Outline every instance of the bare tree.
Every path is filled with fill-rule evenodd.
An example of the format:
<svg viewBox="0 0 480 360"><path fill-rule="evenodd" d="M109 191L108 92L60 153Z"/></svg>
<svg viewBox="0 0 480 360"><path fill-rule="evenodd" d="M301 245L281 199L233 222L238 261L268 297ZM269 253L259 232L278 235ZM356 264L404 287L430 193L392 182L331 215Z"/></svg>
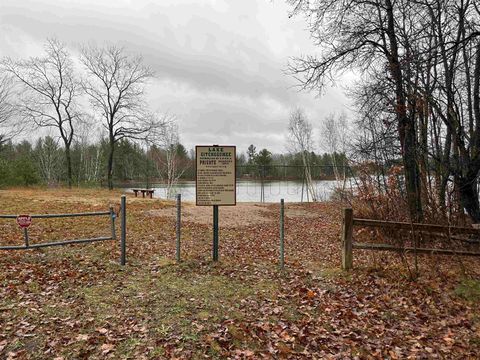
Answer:
<svg viewBox="0 0 480 360"><path fill-rule="evenodd" d="M371 1L355 0L347 1L325 0L288 0L294 7L294 12L302 12L308 16L311 34L315 42L321 49L319 57L309 56L294 60L290 67L291 73L301 81L301 86L306 89L320 89L330 79L347 68L356 70L363 74L363 88L359 94L363 108L360 112L362 125L367 124L362 130L373 130L362 141L362 151L373 150L375 159L389 158L395 162L399 156L403 162L404 174L400 188L405 191L411 221L421 221L426 216L450 222L452 213L463 222L465 211L473 222L480 223L480 202L478 190L478 181L480 170L480 9L476 0L379 0Z"/></svg>
<svg viewBox="0 0 480 360"><path fill-rule="evenodd" d="M52 127L57 128L65 147L68 187L72 186L72 167L70 150L74 135L75 124L80 118L81 114L77 102L81 90L74 74L73 62L65 45L56 39L48 39L44 47L45 57L32 57L27 60L14 61L10 58L5 58L2 63L4 69L13 75L23 89L21 107L22 117L31 120L37 125L43 127Z"/></svg>
<svg viewBox="0 0 480 360"><path fill-rule="evenodd" d="M16 113L15 108L12 97L12 81L7 76L3 76L0 80L0 145L11 139L14 135L18 133L18 126L15 125L14 118Z"/></svg>
<svg viewBox="0 0 480 360"><path fill-rule="evenodd" d="M150 152L156 165L158 173L166 185L165 189L167 198L172 198L174 195L174 190L180 178L187 169L184 163L182 163L178 153L179 143L180 145L178 126L174 116L165 115L159 120L162 125L162 129L155 138L150 138L149 141L155 147Z"/></svg>
<svg viewBox="0 0 480 360"><path fill-rule="evenodd" d="M46 136L46 137L38 139L35 148L34 156L42 178L44 182L50 185L54 184L60 178L59 173L61 162L61 153L59 148L58 143L55 139L50 136Z"/></svg>
<svg viewBox="0 0 480 360"><path fill-rule="evenodd" d="M351 154L350 159L354 161L359 165L363 163L374 163L376 167L374 174L376 175L370 179L375 179L376 190L380 193L388 189L387 182L387 167L395 163L401 156L401 151L395 124L395 115L384 105L392 102L392 98L391 84L383 82L383 74L378 74L373 71L369 73L368 80L357 82L349 91L348 95L351 98L356 109L356 117L353 125L354 129L351 140L350 146ZM364 172L372 171L367 167Z"/></svg>
<svg viewBox="0 0 480 360"><path fill-rule="evenodd" d="M75 141L75 148L78 149L80 157L78 167L79 165L79 170L78 181L97 182L101 176L102 163L103 155L101 143L99 144L95 144L94 139L98 141L99 140L96 136L99 129L86 122L83 122L79 128L78 135Z"/></svg>
<svg viewBox="0 0 480 360"><path fill-rule="evenodd" d="M313 146L312 127L306 116L302 110L297 108L290 113L288 129L288 137L290 149L292 152L301 154L307 188L307 190L310 194L313 201L317 201L318 199L317 191L312 179L311 172L311 153L313 150Z"/></svg>
<svg viewBox="0 0 480 360"><path fill-rule="evenodd" d="M416 30L414 18L418 20L409 0L377 0L373 1L355 0L348 1L326 0L311 1L307 0L288 0L294 7L294 12L302 12L307 15L311 35L316 44L322 48L320 57L310 56L295 59L289 66L290 73L298 79L304 89L322 89L332 77L348 68L363 71L376 66L383 67L385 76L393 85L394 101L391 105L395 115L404 168L408 204L411 217L415 222L423 219L419 168L416 158L416 147L417 143L415 118L409 110L409 102L405 69L402 65L402 55L407 47L401 41L401 25L407 24Z"/></svg>
<svg viewBox="0 0 480 360"><path fill-rule="evenodd" d="M322 139L321 143L326 150L332 155L333 169L337 182L342 182L342 190L345 190L346 180L346 155L348 143L347 142L347 133L348 127L346 114L342 112L341 114L337 116L333 113L326 116L321 126ZM338 163L339 159L344 159L341 164Z"/></svg>
<svg viewBox="0 0 480 360"><path fill-rule="evenodd" d="M81 49L81 60L87 72L88 76L82 82L85 91L89 97L93 107L103 119L103 124L108 132L109 150L107 168L107 176L109 189L113 189L113 164L115 143L123 138L140 139L145 139L156 124L146 110L144 94L147 81L153 77L153 71L148 67L144 65L141 56L129 56L123 48L113 45L100 48L92 45Z"/></svg>

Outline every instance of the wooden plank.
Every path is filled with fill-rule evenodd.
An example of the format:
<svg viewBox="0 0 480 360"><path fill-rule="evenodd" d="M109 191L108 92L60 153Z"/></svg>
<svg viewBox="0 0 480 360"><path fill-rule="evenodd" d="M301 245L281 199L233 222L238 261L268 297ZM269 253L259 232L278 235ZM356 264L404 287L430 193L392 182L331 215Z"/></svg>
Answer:
<svg viewBox="0 0 480 360"><path fill-rule="evenodd" d="M399 222L377 220L365 219L361 219L353 218L353 226L372 227L389 228L393 228L405 230L409 230L424 231L435 233L467 234L480 235L480 230L478 229L463 227L446 226L430 224Z"/></svg>
<svg viewBox="0 0 480 360"><path fill-rule="evenodd" d="M342 236L342 270L348 270L352 269L353 265L352 243L353 223L353 210L350 208L344 208L343 211Z"/></svg>
<svg viewBox="0 0 480 360"><path fill-rule="evenodd" d="M387 244L378 244L356 243L352 244L353 249L375 250L380 251L398 251L412 252L416 251L418 253L429 254L448 255L471 256L480 256L480 253L476 252L462 251L458 251L447 249L418 248L416 250L412 247L397 247L393 245Z"/></svg>

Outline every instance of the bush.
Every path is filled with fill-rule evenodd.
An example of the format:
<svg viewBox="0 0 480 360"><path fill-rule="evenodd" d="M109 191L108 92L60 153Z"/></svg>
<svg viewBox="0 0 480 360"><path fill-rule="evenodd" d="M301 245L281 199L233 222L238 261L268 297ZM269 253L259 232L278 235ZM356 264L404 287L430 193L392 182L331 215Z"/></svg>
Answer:
<svg viewBox="0 0 480 360"><path fill-rule="evenodd" d="M369 171L370 168L359 168L358 173L358 185L352 199L352 204L355 211L355 216L374 219L397 221L409 221L408 207L404 196L402 170L401 166L395 166L390 169L384 178L383 174L378 176Z"/></svg>

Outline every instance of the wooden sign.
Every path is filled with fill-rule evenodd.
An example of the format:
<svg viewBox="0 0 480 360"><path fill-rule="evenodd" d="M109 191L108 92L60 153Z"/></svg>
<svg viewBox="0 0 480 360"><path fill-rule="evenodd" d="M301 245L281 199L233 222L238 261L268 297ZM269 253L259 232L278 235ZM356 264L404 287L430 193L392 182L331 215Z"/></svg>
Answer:
<svg viewBox="0 0 480 360"><path fill-rule="evenodd" d="M236 205L236 176L235 172L236 160L236 146L231 146L213 145L211 146L196 146L196 205L201 206L215 206Z"/></svg>
<svg viewBox="0 0 480 360"><path fill-rule="evenodd" d="M16 219L17 224L22 228L27 228L31 225L32 221L32 219L30 215L18 215Z"/></svg>

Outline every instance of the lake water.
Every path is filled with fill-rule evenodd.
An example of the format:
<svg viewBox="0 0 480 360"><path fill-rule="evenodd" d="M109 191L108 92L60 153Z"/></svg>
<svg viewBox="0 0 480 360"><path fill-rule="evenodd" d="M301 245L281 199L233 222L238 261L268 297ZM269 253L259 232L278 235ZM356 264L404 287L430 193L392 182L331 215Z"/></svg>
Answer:
<svg viewBox="0 0 480 360"><path fill-rule="evenodd" d="M264 192L265 202L279 202L281 198L288 202L298 202L302 201L302 181L264 181ZM236 187L237 195L237 202L261 202L261 181L245 180L241 181L239 180ZM182 200L195 202L195 181L185 181L178 184L177 185L174 193L180 193L182 196ZM336 181L319 181L314 181L320 201L325 201L329 199L337 183ZM152 184L151 188L155 189L154 197L159 198L166 198L166 190L164 184ZM307 201L306 190L304 186L303 195L303 201Z"/></svg>

